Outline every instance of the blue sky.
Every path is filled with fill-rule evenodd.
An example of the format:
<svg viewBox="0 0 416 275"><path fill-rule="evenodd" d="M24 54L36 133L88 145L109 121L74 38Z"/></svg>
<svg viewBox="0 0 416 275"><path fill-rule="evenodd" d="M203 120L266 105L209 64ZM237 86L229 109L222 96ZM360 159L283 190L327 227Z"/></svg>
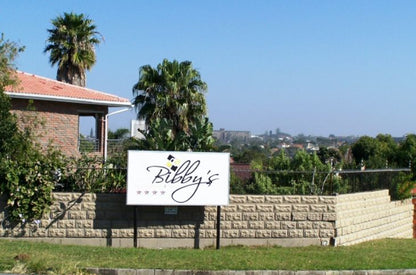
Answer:
<svg viewBox="0 0 416 275"><path fill-rule="evenodd" d="M48 55L43 53L52 19L64 12L83 13L93 20L106 41L97 48L97 63L87 75L87 87L132 99L132 87L138 80L140 66L148 64L155 66L165 58L181 61L190 60L208 85L207 101L209 116L215 129L248 130L255 134L261 134L268 130L274 131L278 128L293 135L376 135L380 133L398 136L416 132L416 1L271 1L215 1L124 1L94 1L28 1L2 1L0 12L0 30L6 38L27 47L17 60L18 70L51 78L56 77L56 67L50 67ZM128 128L136 113L132 111L110 117L110 128L114 130L121 127Z"/></svg>

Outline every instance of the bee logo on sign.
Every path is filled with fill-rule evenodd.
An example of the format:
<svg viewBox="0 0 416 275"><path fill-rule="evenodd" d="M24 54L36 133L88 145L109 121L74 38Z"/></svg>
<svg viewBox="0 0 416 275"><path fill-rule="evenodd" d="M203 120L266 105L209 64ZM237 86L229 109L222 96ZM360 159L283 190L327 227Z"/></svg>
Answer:
<svg viewBox="0 0 416 275"><path fill-rule="evenodd" d="M228 205L229 189L229 153L223 153L172 152L150 151L128 151L128 158L127 199L127 205Z"/></svg>

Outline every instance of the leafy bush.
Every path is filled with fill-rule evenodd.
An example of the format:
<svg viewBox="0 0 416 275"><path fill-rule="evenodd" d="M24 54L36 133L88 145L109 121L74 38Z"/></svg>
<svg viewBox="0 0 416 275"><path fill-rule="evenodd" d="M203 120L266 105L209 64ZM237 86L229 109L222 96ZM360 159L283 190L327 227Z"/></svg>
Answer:
<svg viewBox="0 0 416 275"><path fill-rule="evenodd" d="M9 225L12 227L20 223L23 227L26 223L41 219L44 213L48 212L50 206L53 202L52 194L56 181L56 172L62 164L60 161L61 157L59 152L51 150L44 154L37 148L33 146L30 151L26 151L26 158L7 158L2 160L0 164L0 178L2 179L1 192L7 195L6 214L8 218Z"/></svg>
<svg viewBox="0 0 416 275"><path fill-rule="evenodd" d="M384 189L389 189L389 193L393 200L399 200L411 197L411 191L415 184L412 173L408 173L391 171L383 171L368 173L364 171L357 170L346 173L340 169L343 166L339 164L333 168L329 163L325 164L316 154L309 154L304 151L298 151L293 158L289 158L282 149L281 152L267 159L257 159L251 162L250 168L252 175L250 183L245 183L240 179L232 179L232 186L231 191L235 194L264 194L287 195L301 195L320 194L331 195L335 193L343 194L347 193L368 191Z"/></svg>
<svg viewBox="0 0 416 275"><path fill-rule="evenodd" d="M65 163L64 158L61 153L48 145L47 151L34 141L41 128L42 123L34 114L29 112L19 118L24 126L22 129L17 127L17 118L9 112L10 105L8 96L7 98L2 91L0 94L0 105L6 108L2 113L3 119L0 124L3 131L0 131L1 139L5 140L0 152L1 157L0 164L0 192L5 195L7 199L6 208L6 213L8 225L13 227L20 223L23 226L30 222L40 219L44 213L48 212L49 208L52 203L52 191L55 186L57 172L61 170Z"/></svg>
<svg viewBox="0 0 416 275"><path fill-rule="evenodd" d="M126 187L126 168L120 168L110 161L105 163L104 164L102 158L95 156L82 155L80 158L73 158L69 160L69 164L63 173L63 177L61 181L61 186L60 190L64 191L85 192L101 193L108 192L124 192Z"/></svg>

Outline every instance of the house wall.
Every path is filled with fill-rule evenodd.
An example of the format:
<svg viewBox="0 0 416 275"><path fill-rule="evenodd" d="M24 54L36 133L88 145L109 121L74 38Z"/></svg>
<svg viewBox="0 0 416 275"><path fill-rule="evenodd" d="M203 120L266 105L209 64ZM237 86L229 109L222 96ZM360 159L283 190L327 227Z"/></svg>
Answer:
<svg viewBox="0 0 416 275"><path fill-rule="evenodd" d="M411 200L400 202L391 202L387 190L337 196L312 196L230 195L230 205L221 207L221 245L270 245L293 246L318 245L348 245L372 239L391 237L412 238L412 226L413 206ZM39 226L32 224L24 229L18 228L14 229L0 228L0 237L8 238L25 238L65 244L79 244L121 246L133 246L134 228L134 206L126 206L126 194L102 194L54 193L55 202L50 213L41 220ZM138 205L136 217L138 232L138 246L155 248L176 247L197 247L216 246L216 235L217 207L182 206L177 208L177 213L173 213L164 207L158 206L146 207ZM0 203L0 223L4 218L4 199Z"/></svg>
<svg viewBox="0 0 416 275"><path fill-rule="evenodd" d="M24 125L29 125L34 126L33 122L35 118L37 122L41 123L33 129L37 137L37 141L44 147L48 146L51 143L63 152L66 156L79 156L78 144L79 134L79 113L100 113L103 118L107 111L107 107L103 106L88 105L68 103L44 101L35 101L30 106L28 100L12 98L12 106L11 111L17 115L20 127L24 127ZM103 153L104 129L104 120L100 119L97 125L98 132L101 139L100 149L99 152Z"/></svg>

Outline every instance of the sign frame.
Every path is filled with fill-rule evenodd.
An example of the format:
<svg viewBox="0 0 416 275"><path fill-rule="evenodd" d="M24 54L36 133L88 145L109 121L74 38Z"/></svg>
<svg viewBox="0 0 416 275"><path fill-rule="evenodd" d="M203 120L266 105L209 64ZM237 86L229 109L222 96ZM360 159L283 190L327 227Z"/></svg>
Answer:
<svg viewBox="0 0 416 275"><path fill-rule="evenodd" d="M230 153L208 152L159 151L128 150L128 157L127 182L127 194L126 205L185 206L220 206L229 204L230 174Z"/></svg>

